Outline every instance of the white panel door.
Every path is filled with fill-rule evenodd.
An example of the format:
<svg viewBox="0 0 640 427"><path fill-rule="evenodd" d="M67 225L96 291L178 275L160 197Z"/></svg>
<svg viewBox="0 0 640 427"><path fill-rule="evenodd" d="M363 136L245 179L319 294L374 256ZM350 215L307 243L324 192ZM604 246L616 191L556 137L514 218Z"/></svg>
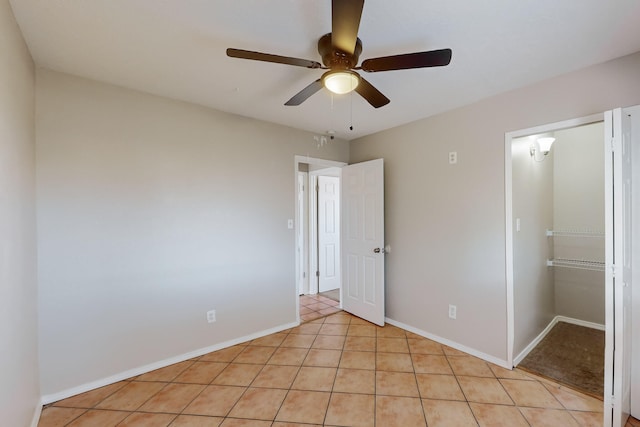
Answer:
<svg viewBox="0 0 640 427"><path fill-rule="evenodd" d="M340 179L337 177L323 176L318 176L318 260L319 282L319 292L324 292L340 288L341 284L340 257Z"/></svg>
<svg viewBox="0 0 640 427"><path fill-rule="evenodd" d="M342 260L343 282L341 297L343 310L383 327L385 318L384 305L384 190L383 159L378 159L347 166L342 168L342 246L343 256Z"/></svg>
<svg viewBox="0 0 640 427"><path fill-rule="evenodd" d="M606 308L605 317L606 331L605 354L605 401L604 426L623 427L630 413L631 343L631 146L631 129L629 116L621 109L605 112L605 181L606 273L605 296Z"/></svg>

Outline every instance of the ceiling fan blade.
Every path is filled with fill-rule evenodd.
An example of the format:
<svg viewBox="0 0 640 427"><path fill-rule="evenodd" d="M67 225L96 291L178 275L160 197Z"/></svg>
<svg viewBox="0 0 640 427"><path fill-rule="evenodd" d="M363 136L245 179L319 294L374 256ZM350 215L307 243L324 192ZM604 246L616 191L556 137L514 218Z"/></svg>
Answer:
<svg viewBox="0 0 640 427"><path fill-rule="evenodd" d="M286 106L297 106L299 105L318 91L323 88L323 84L321 79L318 79L293 96L290 100L285 103Z"/></svg>
<svg viewBox="0 0 640 427"><path fill-rule="evenodd" d="M364 5L364 0L332 0L332 44L334 48L350 55L354 53L362 12Z"/></svg>
<svg viewBox="0 0 640 427"><path fill-rule="evenodd" d="M375 108L379 108L389 103L391 101L377 89L366 80L360 76L360 81L358 85L354 90L359 94L366 100Z"/></svg>
<svg viewBox="0 0 640 427"><path fill-rule="evenodd" d="M253 60L297 66L315 69L318 68L323 68L321 64L315 61L269 54L257 52L238 49L229 48L226 50L227 56L236 58Z"/></svg>
<svg viewBox="0 0 640 427"><path fill-rule="evenodd" d="M444 66L450 63L452 55L451 49L443 49L437 50L397 55L368 59L362 62L361 69L367 72L372 72L431 67Z"/></svg>

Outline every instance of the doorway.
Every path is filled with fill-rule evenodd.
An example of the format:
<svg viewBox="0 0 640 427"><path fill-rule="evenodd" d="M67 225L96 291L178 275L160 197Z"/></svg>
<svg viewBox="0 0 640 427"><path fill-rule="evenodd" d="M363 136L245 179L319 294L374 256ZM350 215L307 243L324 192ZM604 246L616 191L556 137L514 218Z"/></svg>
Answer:
<svg viewBox="0 0 640 427"><path fill-rule="evenodd" d="M604 235L605 257L604 265L605 321L604 416L605 426L622 426L629 413L630 402L637 401L637 397L631 392L630 379L639 371L633 368L633 359L639 355L632 350L631 317L635 314L631 300L631 276L632 264L637 267L638 239L631 234L633 224L638 224L636 215L632 215L632 206L638 207L638 193L638 170L640 166L635 148L640 146L640 106L616 109L600 114L580 119L557 123L505 134L506 279L507 285L508 355L510 364L516 365L524 354L540 340L550 328L544 328L544 316L536 316L535 310L520 312L523 308L517 304L519 288L516 267L516 258L522 255L516 248L517 235L533 225L520 219L514 208L516 193L523 190L516 188L514 177L516 173L512 160L515 156L513 141L520 137L567 129L604 121L604 125L601 142L604 154ZM564 262L575 267L582 258L561 260L557 266L553 250L557 245L547 243L546 248L538 241L536 251L532 251L536 267L526 277L538 279L549 272L538 262L552 254L545 264L552 272ZM601 238L599 230L569 230L564 237L576 238L591 237ZM534 339L527 346L527 336L521 333L527 326ZM602 262L580 263L599 271ZM529 154L533 157L536 151L545 151L537 142ZM535 157L543 161L544 155L550 153L549 149ZM553 228L546 232L547 237L556 237ZM535 307L537 300L533 297L529 303ZM589 236L571 235L581 231ZM530 197L535 198L537 193L531 192ZM535 337L536 330L543 330ZM538 203L533 203L534 210Z"/></svg>
<svg viewBox="0 0 640 427"><path fill-rule="evenodd" d="M297 188L296 229L296 273L299 298L298 309L300 321L309 321L340 311L341 268L340 201L340 184L341 168L344 163L311 158L296 157Z"/></svg>
<svg viewBox="0 0 640 427"><path fill-rule="evenodd" d="M548 377L603 400L604 386L605 288L604 125L600 115L581 123L565 123L512 138L508 148L511 152L511 178L513 314L513 364L537 374ZM553 145L544 146L545 141Z"/></svg>
<svg viewBox="0 0 640 427"><path fill-rule="evenodd" d="M339 286L340 292L340 308L374 324L384 326L385 314L384 258L388 251L384 241L384 160L379 159L348 165L343 163L300 156L295 156L296 207L296 272L296 294L300 295L300 289L305 290L302 278L309 277L308 293L316 296L320 288L320 278L325 270L329 288ZM326 176L330 168L339 168L340 185L327 177L325 189L317 185L317 195L312 196L314 189L314 176ZM305 171L308 177L309 209L305 212L300 193L300 179L304 180ZM296 302L298 319L301 319L300 296ZM308 225L308 246L304 241L306 223ZM325 215L325 222L319 227L321 215ZM314 238L313 226L320 230ZM323 261L323 253L333 257ZM305 276L304 265L309 265ZM324 190L326 197L320 199ZM339 236L334 236L337 229Z"/></svg>

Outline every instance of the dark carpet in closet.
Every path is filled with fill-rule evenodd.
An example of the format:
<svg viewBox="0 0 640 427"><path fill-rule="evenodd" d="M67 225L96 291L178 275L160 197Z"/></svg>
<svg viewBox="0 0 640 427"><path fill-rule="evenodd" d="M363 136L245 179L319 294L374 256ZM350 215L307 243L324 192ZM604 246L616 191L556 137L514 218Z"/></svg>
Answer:
<svg viewBox="0 0 640 427"><path fill-rule="evenodd" d="M604 370L604 356L605 332L603 331L563 322L558 322L547 335L525 358L518 367L535 374L557 381L570 387L603 400Z"/></svg>

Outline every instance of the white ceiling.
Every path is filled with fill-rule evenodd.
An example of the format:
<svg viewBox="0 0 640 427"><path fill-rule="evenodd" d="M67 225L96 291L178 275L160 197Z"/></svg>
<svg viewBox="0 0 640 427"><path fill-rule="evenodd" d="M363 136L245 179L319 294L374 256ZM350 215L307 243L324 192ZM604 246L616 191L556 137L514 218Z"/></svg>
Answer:
<svg viewBox="0 0 640 427"><path fill-rule="evenodd" d="M323 71L226 57L225 48L230 47L321 61L317 49L317 39L331 30L331 0L9 0L35 62L39 66L318 133L334 130L338 136L349 140L465 105L489 96L640 50L640 0L428 0L366 0L359 33L364 48L360 59L451 47L453 51L452 63L446 67L362 74L392 101L388 105L376 110L356 94L331 97L324 89L296 108L283 106L288 99L322 74Z"/></svg>

